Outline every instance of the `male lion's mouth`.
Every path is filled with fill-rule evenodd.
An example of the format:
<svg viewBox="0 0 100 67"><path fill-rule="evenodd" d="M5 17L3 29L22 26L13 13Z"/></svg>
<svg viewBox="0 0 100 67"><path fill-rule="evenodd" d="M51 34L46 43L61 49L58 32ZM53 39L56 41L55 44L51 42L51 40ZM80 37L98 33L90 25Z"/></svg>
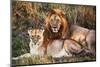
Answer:
<svg viewBox="0 0 100 67"><path fill-rule="evenodd" d="M52 32L57 33L58 32L58 28L57 27L53 27L52 30Z"/></svg>

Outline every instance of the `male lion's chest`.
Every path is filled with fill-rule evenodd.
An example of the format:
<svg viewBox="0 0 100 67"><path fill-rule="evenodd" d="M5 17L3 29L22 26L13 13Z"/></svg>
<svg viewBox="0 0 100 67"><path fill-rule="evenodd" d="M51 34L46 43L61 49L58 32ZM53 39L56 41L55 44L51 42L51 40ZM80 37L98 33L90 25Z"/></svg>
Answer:
<svg viewBox="0 0 100 67"><path fill-rule="evenodd" d="M49 43L47 49L47 54L53 56L57 55L62 49L63 47L63 40L55 40L53 41L51 42L53 43Z"/></svg>

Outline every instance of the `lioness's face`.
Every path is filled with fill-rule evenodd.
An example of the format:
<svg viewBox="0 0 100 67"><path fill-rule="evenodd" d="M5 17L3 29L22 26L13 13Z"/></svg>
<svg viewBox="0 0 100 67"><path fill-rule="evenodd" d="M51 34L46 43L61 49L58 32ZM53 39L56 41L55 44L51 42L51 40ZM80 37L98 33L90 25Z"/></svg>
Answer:
<svg viewBox="0 0 100 67"><path fill-rule="evenodd" d="M34 29L32 30L28 30L28 35L29 33L30 38L34 44L35 45L39 42L43 40L43 34L44 30L38 29Z"/></svg>
<svg viewBox="0 0 100 67"><path fill-rule="evenodd" d="M61 26L61 19L57 14L53 14L52 16L51 14L50 21L50 25L52 32L57 33L59 30Z"/></svg>

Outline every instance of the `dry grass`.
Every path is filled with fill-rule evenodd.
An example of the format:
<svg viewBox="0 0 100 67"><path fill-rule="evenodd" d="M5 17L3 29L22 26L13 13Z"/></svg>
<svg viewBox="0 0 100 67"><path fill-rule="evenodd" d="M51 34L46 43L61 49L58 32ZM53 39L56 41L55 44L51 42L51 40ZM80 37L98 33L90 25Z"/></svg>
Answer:
<svg viewBox="0 0 100 67"><path fill-rule="evenodd" d="M57 58L53 58L50 56L41 57L37 56L24 57L16 60L12 60L12 64L15 65L19 66L20 65L30 65L41 64L45 64L58 63L67 63L72 62L70 63L77 62L82 62L95 61L96 59L96 57L95 56L91 56L87 55L85 56L79 56L67 57Z"/></svg>

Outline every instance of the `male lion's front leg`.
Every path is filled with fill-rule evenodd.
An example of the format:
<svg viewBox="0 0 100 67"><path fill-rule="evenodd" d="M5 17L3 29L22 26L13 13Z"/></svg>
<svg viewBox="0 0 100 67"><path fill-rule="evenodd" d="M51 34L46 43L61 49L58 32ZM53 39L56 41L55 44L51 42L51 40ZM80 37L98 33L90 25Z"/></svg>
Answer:
<svg viewBox="0 0 100 67"><path fill-rule="evenodd" d="M61 57L72 57L72 55L67 49L63 48L59 53L57 56L58 58Z"/></svg>
<svg viewBox="0 0 100 67"><path fill-rule="evenodd" d="M65 40L64 43L64 48L69 55L74 54L78 54L82 52L83 50L80 45L81 44L79 44L73 40Z"/></svg>

